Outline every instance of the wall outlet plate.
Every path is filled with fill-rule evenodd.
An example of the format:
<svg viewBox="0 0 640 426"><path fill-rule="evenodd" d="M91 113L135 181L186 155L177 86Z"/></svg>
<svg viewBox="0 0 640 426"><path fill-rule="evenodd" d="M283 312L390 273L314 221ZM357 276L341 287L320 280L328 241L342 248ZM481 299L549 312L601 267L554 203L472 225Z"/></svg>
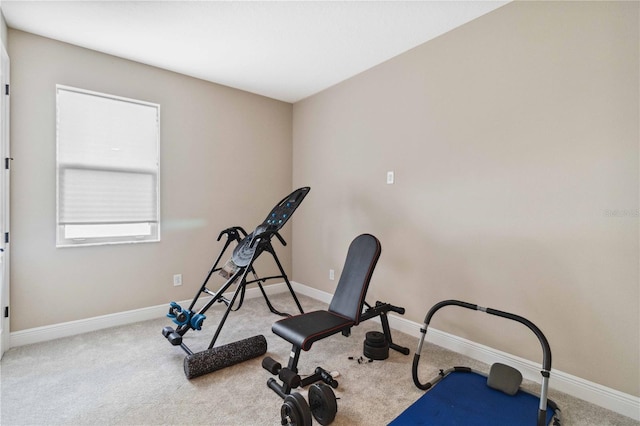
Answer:
<svg viewBox="0 0 640 426"><path fill-rule="evenodd" d="M174 275L173 276L173 285L176 286L181 286L182 284L182 274L176 274Z"/></svg>

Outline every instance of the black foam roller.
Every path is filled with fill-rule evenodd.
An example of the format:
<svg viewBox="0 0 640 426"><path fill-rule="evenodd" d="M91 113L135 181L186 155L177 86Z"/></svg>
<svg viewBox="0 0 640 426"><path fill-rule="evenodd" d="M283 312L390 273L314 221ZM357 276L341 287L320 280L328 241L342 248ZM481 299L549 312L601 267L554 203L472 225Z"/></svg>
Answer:
<svg viewBox="0 0 640 426"><path fill-rule="evenodd" d="M189 379L213 372L265 354L267 349L267 343L264 335L257 335L252 337L189 355L186 356L183 363L185 375Z"/></svg>

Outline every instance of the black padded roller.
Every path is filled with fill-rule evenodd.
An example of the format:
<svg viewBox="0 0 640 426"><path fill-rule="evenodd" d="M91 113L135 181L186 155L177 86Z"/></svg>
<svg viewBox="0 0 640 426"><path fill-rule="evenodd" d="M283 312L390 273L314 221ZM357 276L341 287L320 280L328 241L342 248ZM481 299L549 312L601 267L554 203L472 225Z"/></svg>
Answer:
<svg viewBox="0 0 640 426"><path fill-rule="evenodd" d="M287 368L281 368L278 374L279 378L291 388L296 388L300 385L301 379L299 375L291 370Z"/></svg>
<svg viewBox="0 0 640 426"><path fill-rule="evenodd" d="M184 358L184 369L186 377L189 379L213 372L265 354L267 350L267 343L264 335L258 335L249 338L189 355Z"/></svg>
<svg viewBox="0 0 640 426"><path fill-rule="evenodd" d="M281 364L270 357L265 357L262 362L262 367L274 375L277 375L282 368Z"/></svg>

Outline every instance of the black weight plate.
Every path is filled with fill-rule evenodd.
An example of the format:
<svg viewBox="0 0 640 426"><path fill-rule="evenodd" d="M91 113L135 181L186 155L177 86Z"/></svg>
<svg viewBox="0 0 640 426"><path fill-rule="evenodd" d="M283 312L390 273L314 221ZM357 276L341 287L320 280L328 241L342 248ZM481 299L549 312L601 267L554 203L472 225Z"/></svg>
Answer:
<svg viewBox="0 0 640 426"><path fill-rule="evenodd" d="M386 339L385 334L377 331L370 331L365 334L367 344L368 344L373 347L382 347L386 345Z"/></svg>
<svg viewBox="0 0 640 426"><path fill-rule="evenodd" d="M324 384L314 384L309 389L309 405L311 408L311 412L314 418L323 426L331 423L335 418L337 411L337 404L335 395L332 389L328 386Z"/></svg>
<svg viewBox="0 0 640 426"><path fill-rule="evenodd" d="M281 408L281 419L286 422L282 424L293 426L309 426L312 424L311 413L309 406L303 396L296 392L287 395Z"/></svg>
<svg viewBox="0 0 640 426"><path fill-rule="evenodd" d="M301 420L299 420L299 415L298 410L292 401L286 399L281 406L281 425L286 426L294 425Z"/></svg>
<svg viewBox="0 0 640 426"><path fill-rule="evenodd" d="M366 340L364 344L363 354L368 358L375 360L384 360L388 358L389 354L389 348L388 344L383 347L375 347L368 345Z"/></svg>

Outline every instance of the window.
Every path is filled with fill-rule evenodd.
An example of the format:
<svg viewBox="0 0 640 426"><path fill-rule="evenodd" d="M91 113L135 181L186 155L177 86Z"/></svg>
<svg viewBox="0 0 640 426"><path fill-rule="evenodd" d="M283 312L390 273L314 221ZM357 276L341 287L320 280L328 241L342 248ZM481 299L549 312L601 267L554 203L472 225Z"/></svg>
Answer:
<svg viewBox="0 0 640 426"><path fill-rule="evenodd" d="M84 245L160 241L159 213L159 129L160 105L57 85L57 247Z"/></svg>

